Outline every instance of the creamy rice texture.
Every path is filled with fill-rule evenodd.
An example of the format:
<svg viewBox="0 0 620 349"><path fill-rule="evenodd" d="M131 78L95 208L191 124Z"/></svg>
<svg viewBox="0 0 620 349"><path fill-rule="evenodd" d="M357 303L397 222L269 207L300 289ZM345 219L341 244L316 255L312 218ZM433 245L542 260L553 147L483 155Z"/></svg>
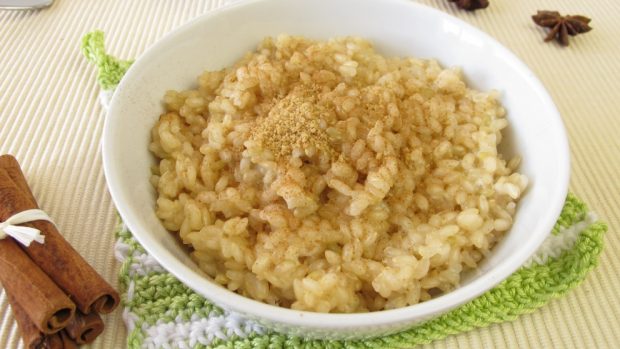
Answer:
<svg viewBox="0 0 620 349"><path fill-rule="evenodd" d="M504 160L497 149L508 121L495 93L484 93L467 88L458 69L443 69L436 61L411 58L389 58L376 53L368 41L352 37L332 39L324 42L283 35L275 39L268 38L229 69L205 72L198 77L198 88L181 92L169 91L164 96L165 111L152 130L151 151L160 161L153 169L152 182L158 193L156 212L166 228L178 233L183 243L191 246L191 255L203 271L221 285L250 298L284 307L319 312L361 312L397 308L418 303L458 286L462 272L475 268L512 224L517 202L527 185L527 177L515 172L520 159Z"/></svg>

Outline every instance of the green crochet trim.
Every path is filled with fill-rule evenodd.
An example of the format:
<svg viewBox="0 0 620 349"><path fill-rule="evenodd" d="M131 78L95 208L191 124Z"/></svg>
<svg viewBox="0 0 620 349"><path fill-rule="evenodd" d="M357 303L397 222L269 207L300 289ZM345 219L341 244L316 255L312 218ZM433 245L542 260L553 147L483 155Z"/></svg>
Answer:
<svg viewBox="0 0 620 349"><path fill-rule="evenodd" d="M527 267L523 267L490 291L464 305L441 316L402 332L386 336L357 341L311 340L274 333L260 334L253 332L244 338L231 334L225 339L215 338L207 345L195 343L194 348L256 349L261 348L345 348L349 349L366 348L409 348L415 345L424 344L456 334L502 322L513 320L520 315L532 312L552 300L562 296L583 281L589 271L595 267L603 247L603 238L608 226L597 221L580 232L574 245L557 256L539 264L534 263ZM215 317L224 314L222 310L188 288L170 274L160 269L140 273L136 272L136 266L143 267L142 259L148 254L121 222L117 229L117 241L123 248L124 257L119 276L126 313L133 319L134 326L128 337L128 348L141 348L148 337L146 328L153 325L172 323L179 320L188 321ZM120 61L104 52L103 32L95 31L83 37L82 50L87 59L96 64L99 70L97 78L102 88L106 90L114 89L133 61ZM569 194L559 218L552 231L553 235L562 234L565 229L585 220L588 213L588 207L574 195Z"/></svg>
<svg viewBox="0 0 620 349"><path fill-rule="evenodd" d="M569 193L568 198L561 212L560 216L557 221L552 230L552 235L557 235L561 229L566 228L577 222L584 220L588 211L586 204L577 199L574 195Z"/></svg>
<svg viewBox="0 0 620 349"><path fill-rule="evenodd" d="M203 317L209 315L217 315L221 314L221 310L185 286L170 274L167 273L163 274L154 274L142 277L137 277L134 279L136 292L132 300L125 303L125 306L136 310L136 314L140 316L146 324L153 325L160 319L168 322L180 317L184 320L189 320L192 315L198 315Z"/></svg>
<svg viewBox="0 0 620 349"><path fill-rule="evenodd" d="M94 31L87 34L83 37L81 49L83 54L88 60L96 65L98 69L97 79L100 86L105 90L110 90L117 86L120 81L133 62L133 60L123 61L107 54L106 54L104 46L104 34L100 31Z"/></svg>

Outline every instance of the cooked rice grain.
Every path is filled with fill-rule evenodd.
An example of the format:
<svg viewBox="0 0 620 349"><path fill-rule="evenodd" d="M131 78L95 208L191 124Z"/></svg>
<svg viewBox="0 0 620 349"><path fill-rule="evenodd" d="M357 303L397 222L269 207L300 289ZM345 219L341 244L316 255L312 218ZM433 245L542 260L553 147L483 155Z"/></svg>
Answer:
<svg viewBox="0 0 620 349"><path fill-rule="evenodd" d="M368 41L352 37L331 39L327 43L283 35L275 39L268 38L235 65L220 71L206 71L198 79L198 88L185 91L169 91L164 95L165 112L153 128L150 150L160 159L151 179L159 194L156 213L167 229L178 232L182 241L193 249L192 256L204 272L226 288L264 302L297 309L322 312L362 312L401 307L421 302L457 286L463 271L474 268L511 226L517 202L527 185L527 177L515 172L520 160L506 161L496 150L508 121L495 93L483 93L467 88L458 69L443 69L436 61L411 58L387 58L376 53ZM284 124L295 128L294 134L286 134L287 129L269 129Z"/></svg>

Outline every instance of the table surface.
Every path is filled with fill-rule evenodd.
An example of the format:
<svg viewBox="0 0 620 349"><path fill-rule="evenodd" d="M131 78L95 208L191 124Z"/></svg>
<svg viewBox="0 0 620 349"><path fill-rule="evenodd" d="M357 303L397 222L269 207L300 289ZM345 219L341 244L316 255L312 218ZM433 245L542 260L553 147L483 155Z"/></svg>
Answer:
<svg viewBox="0 0 620 349"><path fill-rule="evenodd" d="M107 190L102 165L100 142L105 115L99 103L95 69L82 56L79 49L81 36L98 28L105 32L108 51L122 58L136 57L163 35L192 18L224 5L225 0L174 0L160 1L138 0L56 0L52 7L39 11L0 11L0 154L11 153L18 158L40 204L55 220L66 238L107 280L116 285L119 266L113 255L115 210ZM564 120L570 138L572 162L571 190L587 202L610 225L599 267L590 273L583 284L566 296L514 321L451 337L428 346L435 348L526 347L547 348L611 348L620 345L620 235L620 206L616 201L620 196L620 136L620 20L620 3L614 0L583 1L571 0L492 0L489 9L472 13L458 10L445 0L421 0L421 2L458 16L490 34L517 54L540 78L556 102ZM554 43L543 43L544 31L532 24L530 16L540 9L558 10L563 13L587 15L592 18L593 31L571 40L571 47L563 48ZM122 321L122 310L105 317L106 331L91 347L96 348L119 348L125 345L126 331ZM0 295L0 348L24 347L3 291Z"/></svg>

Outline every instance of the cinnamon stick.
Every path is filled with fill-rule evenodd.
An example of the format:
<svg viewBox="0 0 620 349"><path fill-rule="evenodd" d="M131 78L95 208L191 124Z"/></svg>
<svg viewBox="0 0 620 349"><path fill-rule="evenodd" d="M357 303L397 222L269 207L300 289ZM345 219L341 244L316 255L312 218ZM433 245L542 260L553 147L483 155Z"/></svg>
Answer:
<svg viewBox="0 0 620 349"><path fill-rule="evenodd" d="M66 333L78 344L88 344L95 340L104 330L104 323L100 316L95 312L88 314L84 314L77 310L76 314L65 329Z"/></svg>
<svg viewBox="0 0 620 349"><path fill-rule="evenodd" d="M74 349L78 348L78 346L76 342L69 336L65 329L59 332L61 340L62 340L63 346L64 349Z"/></svg>
<svg viewBox="0 0 620 349"><path fill-rule="evenodd" d="M120 302L120 298L118 294L83 258L61 235L53 223L42 221L37 221L29 224L41 231L45 238L45 244L34 243L24 249L33 261L62 289L71 296L79 309L86 314L94 311L105 314L114 310ZM19 210L38 208L37 203L31 191L16 159L10 155L2 155L0 159L0 168L5 170L29 200L20 203Z"/></svg>
<svg viewBox="0 0 620 349"><path fill-rule="evenodd" d="M17 244L12 238L6 237L0 241L0 280L7 294L14 298L15 303L19 305L27 316L42 333L49 334L56 332L63 328L73 316L75 309L75 305L59 287L39 268ZM0 169L0 221L4 221L15 213L20 211L15 204L26 200L20 195L17 187L5 170Z"/></svg>
<svg viewBox="0 0 620 349"><path fill-rule="evenodd" d="M14 296L7 293L8 300L22 336L25 348L30 349L57 348L61 348L70 349L77 348L77 344L69 336L64 329L54 334L48 335L43 334L30 319L21 306L16 301Z"/></svg>
<svg viewBox="0 0 620 349"><path fill-rule="evenodd" d="M64 349L64 345L62 337L60 333L54 333L56 334L49 335L45 337L42 344L39 348L42 349Z"/></svg>
<svg viewBox="0 0 620 349"><path fill-rule="evenodd" d="M12 294L7 293L7 297L22 337L25 347L29 349L36 349L41 347L44 341L45 336L30 319L23 308L18 304L15 298Z"/></svg>

